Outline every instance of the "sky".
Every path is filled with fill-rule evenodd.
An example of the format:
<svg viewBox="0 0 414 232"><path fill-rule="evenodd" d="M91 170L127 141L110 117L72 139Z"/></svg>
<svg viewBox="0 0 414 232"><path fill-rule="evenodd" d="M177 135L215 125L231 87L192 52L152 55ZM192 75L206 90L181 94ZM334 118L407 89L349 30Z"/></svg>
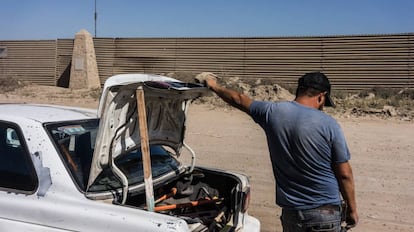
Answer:
<svg viewBox="0 0 414 232"><path fill-rule="evenodd" d="M75 34L85 28L92 36L108 38L173 37L260 37L305 36L356 35L375 34L414 33L414 0L254 0L116 0L0 0L0 40L30 40L61 39L74 38ZM97 15L96 26L94 17L96 8Z"/></svg>

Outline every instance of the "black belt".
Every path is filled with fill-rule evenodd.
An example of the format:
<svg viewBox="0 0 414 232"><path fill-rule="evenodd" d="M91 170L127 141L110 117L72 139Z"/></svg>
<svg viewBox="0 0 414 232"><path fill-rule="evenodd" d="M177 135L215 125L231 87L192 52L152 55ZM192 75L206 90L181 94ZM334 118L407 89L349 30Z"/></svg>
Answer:
<svg viewBox="0 0 414 232"><path fill-rule="evenodd" d="M314 209L327 210L331 210L340 211L341 209L342 208L338 205L323 205Z"/></svg>
<svg viewBox="0 0 414 232"><path fill-rule="evenodd" d="M340 211L341 209L340 205L332 205L328 204L330 205L324 205L314 208L308 209L304 209L307 210L329 210ZM292 209L286 209L284 210L293 211L304 211L305 210Z"/></svg>

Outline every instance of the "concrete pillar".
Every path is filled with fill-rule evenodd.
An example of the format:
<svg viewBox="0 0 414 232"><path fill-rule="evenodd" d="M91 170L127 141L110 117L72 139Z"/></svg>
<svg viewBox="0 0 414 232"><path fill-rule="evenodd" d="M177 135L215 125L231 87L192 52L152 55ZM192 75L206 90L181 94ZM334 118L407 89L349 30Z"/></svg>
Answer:
<svg viewBox="0 0 414 232"><path fill-rule="evenodd" d="M75 36L73 51L70 77L69 88L74 89L93 89L101 87L100 82L95 53L93 41L91 34L87 30L82 29Z"/></svg>

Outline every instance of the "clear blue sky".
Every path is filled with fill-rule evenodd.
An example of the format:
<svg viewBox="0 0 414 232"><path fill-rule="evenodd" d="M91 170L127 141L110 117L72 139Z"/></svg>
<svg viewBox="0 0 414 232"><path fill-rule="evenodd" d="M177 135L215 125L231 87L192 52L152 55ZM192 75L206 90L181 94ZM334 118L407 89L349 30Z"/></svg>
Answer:
<svg viewBox="0 0 414 232"><path fill-rule="evenodd" d="M259 0L112 0L97 0L97 37L249 37L274 36L313 36L338 35L409 33L414 32L414 0ZM76 33L82 29L87 29L93 36L95 31L94 22L95 0L0 0L0 40L52 39L65 38L73 38Z"/></svg>

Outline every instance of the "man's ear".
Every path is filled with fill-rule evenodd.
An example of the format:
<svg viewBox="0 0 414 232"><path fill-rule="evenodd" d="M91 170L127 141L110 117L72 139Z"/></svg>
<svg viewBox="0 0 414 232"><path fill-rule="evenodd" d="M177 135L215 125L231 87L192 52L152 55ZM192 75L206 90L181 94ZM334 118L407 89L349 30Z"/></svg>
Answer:
<svg viewBox="0 0 414 232"><path fill-rule="evenodd" d="M325 105L325 99L326 101L325 97L326 99L325 94L327 93L322 92L318 94L317 99L318 109L322 110L324 105Z"/></svg>
<svg viewBox="0 0 414 232"><path fill-rule="evenodd" d="M325 99L325 94L323 93L319 93L318 96L317 101L319 105L322 104L323 104L323 102Z"/></svg>

